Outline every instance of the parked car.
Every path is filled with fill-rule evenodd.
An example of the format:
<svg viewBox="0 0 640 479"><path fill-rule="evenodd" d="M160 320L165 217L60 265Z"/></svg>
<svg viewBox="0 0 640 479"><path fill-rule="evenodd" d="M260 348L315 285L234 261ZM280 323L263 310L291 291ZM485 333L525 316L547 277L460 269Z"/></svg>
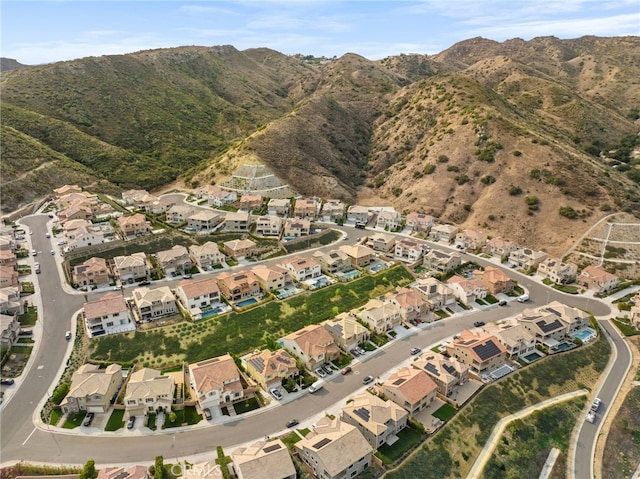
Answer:
<svg viewBox="0 0 640 479"><path fill-rule="evenodd" d="M601 399L599 398L595 398L590 408L591 411L593 412L597 412L601 404Z"/></svg>
<svg viewBox="0 0 640 479"><path fill-rule="evenodd" d="M323 365L322 368L326 373L330 375L333 374L333 369L328 365Z"/></svg>
<svg viewBox="0 0 640 479"><path fill-rule="evenodd" d="M348 366L341 370L341 374L344 375L349 374L352 370L352 368Z"/></svg>
<svg viewBox="0 0 640 479"><path fill-rule="evenodd" d="M269 391L273 397L277 400L283 399L282 398L282 393L276 388L271 388Z"/></svg>
<svg viewBox="0 0 640 479"><path fill-rule="evenodd" d="M591 411L589 411L586 416L585 419L586 421L590 423L594 423L596 418L596 416L595 412Z"/></svg>
<svg viewBox="0 0 640 479"><path fill-rule="evenodd" d="M365 385L370 383L373 382L374 378L371 376L366 376L362 381Z"/></svg>
<svg viewBox="0 0 640 479"><path fill-rule="evenodd" d="M190 273L185 273L184 275L183 273L183 278L186 279L190 279L192 278L192 274Z"/></svg>
<svg viewBox="0 0 640 479"><path fill-rule="evenodd" d="M358 348L354 348L350 350L350 353L355 357L360 356L360 354L358 350L356 349Z"/></svg>
<svg viewBox="0 0 640 479"><path fill-rule="evenodd" d="M20 329L19 334L19 336L31 336L33 335L33 331L30 329Z"/></svg>
<svg viewBox="0 0 640 479"><path fill-rule="evenodd" d="M356 347L356 350L360 353L358 354L363 355L367 352L362 348L360 347Z"/></svg>
<svg viewBox="0 0 640 479"><path fill-rule="evenodd" d="M474 324L475 327L480 327L485 325L485 322L483 321L475 321Z"/></svg>
<svg viewBox="0 0 640 479"><path fill-rule="evenodd" d="M48 231L45 235L46 238L50 238L50 234Z"/></svg>
<svg viewBox="0 0 640 479"><path fill-rule="evenodd" d="M411 347L410 353L411 355L415 355L420 353L421 351L421 349L417 347L413 347L412 349Z"/></svg>
<svg viewBox="0 0 640 479"><path fill-rule="evenodd" d="M151 282L147 280L143 280L138 283L139 286L146 286L151 285Z"/></svg>
<svg viewBox="0 0 640 479"><path fill-rule="evenodd" d="M524 294L520 296L517 299L518 302L525 302L529 300L529 296L528 294Z"/></svg>
<svg viewBox="0 0 640 479"><path fill-rule="evenodd" d="M33 257L37 256L37 251L34 249L32 249L32 253L31 251Z"/></svg>
<svg viewBox="0 0 640 479"><path fill-rule="evenodd" d="M206 420L210 420L212 419L212 415L210 409L208 408L206 408L203 410Z"/></svg>
<svg viewBox="0 0 640 479"><path fill-rule="evenodd" d="M9 386L14 384L15 383L14 379L10 378L1 378L0 381L0 385L5 385Z"/></svg>
<svg viewBox="0 0 640 479"><path fill-rule="evenodd" d="M66 331L65 335L65 339L68 340L70 340L72 338L72 334L71 331Z"/></svg>
<svg viewBox="0 0 640 479"><path fill-rule="evenodd" d="M51 249L50 252L51 255L55 255L55 250Z"/></svg>
<svg viewBox="0 0 640 479"><path fill-rule="evenodd" d="M136 420L136 416L132 416L128 419L127 424L127 429L133 429Z"/></svg>
<svg viewBox="0 0 640 479"><path fill-rule="evenodd" d="M83 424L86 427L90 426L94 418L95 414L96 413L90 412L89 411L85 417Z"/></svg>
<svg viewBox="0 0 640 479"><path fill-rule="evenodd" d="M292 419L286 422L286 427L291 428L299 424L299 421L296 419Z"/></svg>
<svg viewBox="0 0 640 479"><path fill-rule="evenodd" d="M326 373L321 367L317 367L314 372L318 377L322 378L326 377L327 374Z"/></svg>
<svg viewBox="0 0 640 479"><path fill-rule="evenodd" d="M504 300L500 300L498 304L500 306L505 306L507 303L507 301L503 299Z"/></svg>

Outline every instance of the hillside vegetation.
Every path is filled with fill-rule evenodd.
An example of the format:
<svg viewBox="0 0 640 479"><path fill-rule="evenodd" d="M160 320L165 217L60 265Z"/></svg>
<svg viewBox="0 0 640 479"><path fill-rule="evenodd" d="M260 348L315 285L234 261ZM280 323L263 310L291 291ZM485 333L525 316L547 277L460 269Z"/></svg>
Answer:
<svg viewBox="0 0 640 479"><path fill-rule="evenodd" d="M114 56L93 57L1 72L1 155L4 178L11 172L9 187L2 190L2 212L9 212L65 183L79 183L90 189L163 188L170 184L188 188L220 182L242 163L264 163L301 194L341 198L350 202L393 205L396 209L428 212L446 221L500 235L559 255L591 223L609 211L640 211L640 157L632 154L638 143L638 118L640 114L640 41L638 37L560 39L544 37L526 41L515 39L500 43L480 38L463 41L434 56L400 55L373 62L353 53L332 59L285 55L269 49L238 50L231 46L161 49Z"/></svg>

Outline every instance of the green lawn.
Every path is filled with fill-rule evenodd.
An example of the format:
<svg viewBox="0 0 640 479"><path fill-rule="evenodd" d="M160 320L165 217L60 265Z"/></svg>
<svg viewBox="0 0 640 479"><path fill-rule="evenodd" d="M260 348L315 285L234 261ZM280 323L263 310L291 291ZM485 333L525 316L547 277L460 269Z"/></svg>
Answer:
<svg viewBox="0 0 640 479"><path fill-rule="evenodd" d="M164 427L169 428L180 427L185 421L185 410L178 410L174 411L175 415L175 420L170 422L170 414L165 414Z"/></svg>
<svg viewBox="0 0 640 479"><path fill-rule="evenodd" d="M623 320L618 318L611 319L624 336L632 336L639 335L640 331L636 330L627 320Z"/></svg>
<svg viewBox="0 0 640 479"><path fill-rule="evenodd" d="M59 409L53 409L49 420L49 424L56 426L62 416L62 411Z"/></svg>
<svg viewBox="0 0 640 479"><path fill-rule="evenodd" d="M250 398L244 401L234 404L234 408L237 414L243 414L252 410L259 409L259 404L255 398Z"/></svg>
<svg viewBox="0 0 640 479"><path fill-rule="evenodd" d="M155 413L150 413L148 414L147 423L147 427L152 430L156 430L156 421L157 417Z"/></svg>
<svg viewBox="0 0 640 479"><path fill-rule="evenodd" d="M445 404L442 406L437 410L433 413L433 416L443 421L446 421L454 415L456 411L456 409L449 404Z"/></svg>
<svg viewBox="0 0 640 479"><path fill-rule="evenodd" d="M376 455L378 457L386 464L392 464L402 457L404 454L421 441L421 433L409 427L406 427L396 435L400 438L391 446L385 444L380 446Z"/></svg>
<svg viewBox="0 0 640 479"><path fill-rule="evenodd" d="M23 326L32 326L36 324L37 318L37 309L33 306L29 306L27 311L23 314L18 317L19 322Z"/></svg>
<svg viewBox="0 0 640 479"><path fill-rule="evenodd" d="M552 287L557 290L570 294L578 294L579 292L578 288L577 288L573 286L561 284L554 284Z"/></svg>
<svg viewBox="0 0 640 479"><path fill-rule="evenodd" d="M295 432L291 432L285 436L281 437L280 438L286 446L290 449L292 449L294 444L303 439L296 433Z"/></svg>
<svg viewBox="0 0 640 479"><path fill-rule="evenodd" d="M437 310L433 312L441 319L443 319L449 317L449 315L446 311L442 310Z"/></svg>
<svg viewBox="0 0 640 479"><path fill-rule="evenodd" d="M196 406L186 406L184 410L184 417L186 422L190 425L196 424L201 421L203 416L197 412Z"/></svg>
<svg viewBox="0 0 640 479"><path fill-rule="evenodd" d="M495 296L491 295L487 295L484 299L487 303L491 304L495 304L499 301Z"/></svg>
<svg viewBox="0 0 640 479"><path fill-rule="evenodd" d="M77 413L71 414L68 415L62 427L66 429L73 429L80 426L83 420L86 415L86 411L82 411Z"/></svg>
<svg viewBox="0 0 640 479"><path fill-rule="evenodd" d="M124 410L114 409L110 417L109 418L105 427L105 431L116 431L124 427L125 423L124 422Z"/></svg>

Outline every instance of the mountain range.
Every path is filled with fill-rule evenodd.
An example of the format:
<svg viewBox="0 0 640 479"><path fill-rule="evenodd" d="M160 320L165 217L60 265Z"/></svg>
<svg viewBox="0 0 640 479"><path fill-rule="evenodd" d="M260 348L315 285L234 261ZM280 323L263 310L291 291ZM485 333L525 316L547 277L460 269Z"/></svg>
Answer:
<svg viewBox="0 0 640 479"><path fill-rule="evenodd" d="M548 37L500 42L479 38L465 40L436 55L404 54L373 61L353 53L331 58L284 54L264 48L240 51L232 46L188 47L142 51L125 55L93 57L36 66L21 65L17 60L1 59L0 144L3 214L48 195L52 189L68 183L82 184L87 190L117 194L124 189L143 188L152 191L220 183L242 164L264 164L302 195L313 195L367 205L392 205L399 211L417 211L434 215L441 222L451 222L560 255L593 221L614 210L640 213L640 37L588 37L566 40Z"/></svg>

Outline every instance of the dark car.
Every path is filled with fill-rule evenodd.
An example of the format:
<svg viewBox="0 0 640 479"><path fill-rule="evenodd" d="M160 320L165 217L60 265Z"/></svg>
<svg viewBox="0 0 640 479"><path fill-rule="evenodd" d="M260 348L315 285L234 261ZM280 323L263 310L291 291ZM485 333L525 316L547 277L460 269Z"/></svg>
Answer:
<svg viewBox="0 0 640 479"><path fill-rule="evenodd" d="M136 417L135 416L131 416L128 420L127 425L127 429L133 429L133 428L135 424Z"/></svg>
<svg viewBox="0 0 640 479"><path fill-rule="evenodd" d="M208 408L206 408L203 410L206 420L210 420L212 419L212 415L210 409Z"/></svg>
<svg viewBox="0 0 640 479"><path fill-rule="evenodd" d="M366 376L362 381L365 385L370 383L373 382L374 378L371 376Z"/></svg>
<svg viewBox="0 0 640 479"><path fill-rule="evenodd" d="M151 282L147 280L143 280L138 283L139 286L147 286L151 284Z"/></svg>
<svg viewBox="0 0 640 479"><path fill-rule="evenodd" d="M473 323L475 327L480 327L485 325L485 322L483 321L477 321Z"/></svg>
<svg viewBox="0 0 640 479"><path fill-rule="evenodd" d="M346 367L342 369L341 372L342 375L345 375L351 372L352 370L352 368L350 367Z"/></svg>
<svg viewBox="0 0 640 479"><path fill-rule="evenodd" d="M22 336L32 336L33 333L31 329L22 329L19 331L19 335Z"/></svg>
<svg viewBox="0 0 640 479"><path fill-rule="evenodd" d="M4 378L0 379L0 385L13 385L15 381L11 378Z"/></svg>
<svg viewBox="0 0 640 479"><path fill-rule="evenodd" d="M287 420L286 427L291 428L299 424L299 421L296 419L292 419L288 421Z"/></svg>
<svg viewBox="0 0 640 479"><path fill-rule="evenodd" d="M86 427L90 426L94 418L95 414L92 412L88 412L86 416L85 417L83 424Z"/></svg>

